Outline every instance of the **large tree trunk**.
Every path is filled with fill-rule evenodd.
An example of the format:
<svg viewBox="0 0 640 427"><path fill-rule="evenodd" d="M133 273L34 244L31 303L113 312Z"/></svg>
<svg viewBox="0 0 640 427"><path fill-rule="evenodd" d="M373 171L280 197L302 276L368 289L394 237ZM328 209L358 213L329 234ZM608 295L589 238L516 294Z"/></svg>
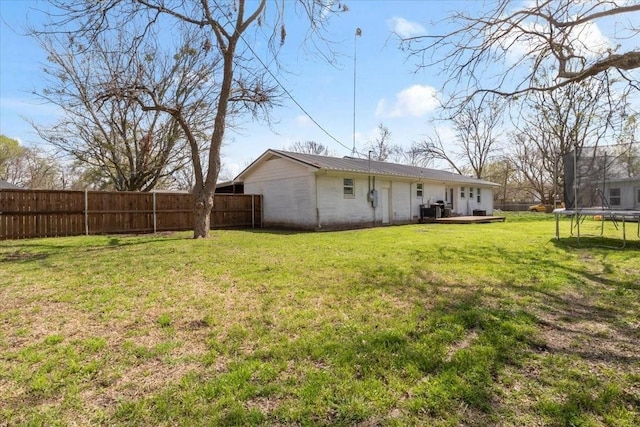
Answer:
<svg viewBox="0 0 640 427"><path fill-rule="evenodd" d="M194 238L206 238L209 236L210 224L210 214L212 209L215 190L215 185L213 189L210 189L206 186L202 188L194 190L194 208L193 212L194 216Z"/></svg>

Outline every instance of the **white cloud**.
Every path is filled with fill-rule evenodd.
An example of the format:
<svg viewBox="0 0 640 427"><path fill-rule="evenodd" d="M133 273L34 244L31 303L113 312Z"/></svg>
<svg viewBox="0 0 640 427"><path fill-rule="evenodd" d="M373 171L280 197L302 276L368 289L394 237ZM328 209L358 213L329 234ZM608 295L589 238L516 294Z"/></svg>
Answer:
<svg viewBox="0 0 640 427"><path fill-rule="evenodd" d="M507 50L507 60L511 63L515 63L524 57L540 50L540 46L546 46L549 37L547 28L539 22L527 22L521 24L522 28L521 32L512 32L503 39L500 44L503 48ZM600 56L608 50L613 48L611 41L603 34L598 26L596 22L588 22L575 26L571 32L570 47L572 48L575 55L587 58L594 58ZM488 29L488 32L494 33L495 29Z"/></svg>
<svg viewBox="0 0 640 427"><path fill-rule="evenodd" d="M577 35L577 54L585 56L594 55L592 54L600 55L613 47L610 41L600 30L597 24L593 22L589 22L576 27Z"/></svg>
<svg viewBox="0 0 640 427"><path fill-rule="evenodd" d="M232 163L228 165L227 166L230 173L230 176L235 177L244 169L242 166L236 163Z"/></svg>
<svg viewBox="0 0 640 427"><path fill-rule="evenodd" d="M387 22L388 28L402 38L409 38L414 37L421 36L426 34L426 29L421 25L415 22L412 22L400 17L391 17Z"/></svg>
<svg viewBox="0 0 640 427"><path fill-rule="evenodd" d="M392 106L388 106L386 99L379 100L377 106L375 114L378 116L394 118L410 116L416 117L420 117L435 110L440 105L437 96L437 90L431 86L421 85L413 85L403 90L396 94L396 99Z"/></svg>
<svg viewBox="0 0 640 427"><path fill-rule="evenodd" d="M295 121L296 125L300 127L306 127L313 123L312 122L310 118L308 116L304 115L300 115L296 116Z"/></svg>
<svg viewBox="0 0 640 427"><path fill-rule="evenodd" d="M376 107L375 114L377 116L382 116L386 115L385 110L386 112L386 100L383 98L379 100Z"/></svg>

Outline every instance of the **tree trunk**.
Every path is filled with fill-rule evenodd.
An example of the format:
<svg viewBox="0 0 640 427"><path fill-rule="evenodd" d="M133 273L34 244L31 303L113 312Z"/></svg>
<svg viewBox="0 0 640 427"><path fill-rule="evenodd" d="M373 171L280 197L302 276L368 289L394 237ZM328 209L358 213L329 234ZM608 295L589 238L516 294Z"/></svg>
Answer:
<svg viewBox="0 0 640 427"><path fill-rule="evenodd" d="M194 208L193 212L194 216L194 239L202 238L206 238L209 236L210 224L210 215L213 205L213 201L215 189L211 190L205 187L203 188L194 190Z"/></svg>

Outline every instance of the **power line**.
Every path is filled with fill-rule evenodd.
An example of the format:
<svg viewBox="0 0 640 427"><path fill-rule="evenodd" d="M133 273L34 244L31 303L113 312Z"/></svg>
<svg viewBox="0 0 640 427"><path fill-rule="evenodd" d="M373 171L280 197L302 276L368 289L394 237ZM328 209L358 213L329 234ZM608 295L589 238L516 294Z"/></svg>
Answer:
<svg viewBox="0 0 640 427"><path fill-rule="evenodd" d="M344 148L350 151L350 148L341 142L328 131L316 120L310 114L294 97L291 93L281 82L277 77L267 66L261 58L257 54L249 43L244 39L243 34L239 34L239 36L251 52L273 79L281 88L285 93L304 114L323 132L330 138ZM355 150L355 131L354 134L354 142L353 151L359 155L363 157L362 153ZM233 25L228 19L227 19L228 25ZM357 30L356 34L356 35L360 35ZM354 94L354 100L355 98L355 92Z"/></svg>

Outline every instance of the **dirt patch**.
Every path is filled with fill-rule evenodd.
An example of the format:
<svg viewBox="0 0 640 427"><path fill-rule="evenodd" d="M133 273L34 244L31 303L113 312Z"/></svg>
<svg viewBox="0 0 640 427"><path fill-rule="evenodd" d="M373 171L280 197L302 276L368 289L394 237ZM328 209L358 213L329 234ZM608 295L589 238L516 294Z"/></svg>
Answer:
<svg viewBox="0 0 640 427"><path fill-rule="evenodd" d="M474 330L470 330L461 340L454 343L449 347L446 354L444 360L449 363L452 359L452 358L457 352L466 348L470 347L477 338L479 334Z"/></svg>
<svg viewBox="0 0 640 427"><path fill-rule="evenodd" d="M536 314L541 322L541 337L546 344L546 351L578 355L587 361L629 365L630 368L638 370L637 364L640 360L640 330L637 325L626 325L620 320L621 314L595 305L594 301L589 296L572 291L564 294L555 301L545 310L539 310Z"/></svg>

